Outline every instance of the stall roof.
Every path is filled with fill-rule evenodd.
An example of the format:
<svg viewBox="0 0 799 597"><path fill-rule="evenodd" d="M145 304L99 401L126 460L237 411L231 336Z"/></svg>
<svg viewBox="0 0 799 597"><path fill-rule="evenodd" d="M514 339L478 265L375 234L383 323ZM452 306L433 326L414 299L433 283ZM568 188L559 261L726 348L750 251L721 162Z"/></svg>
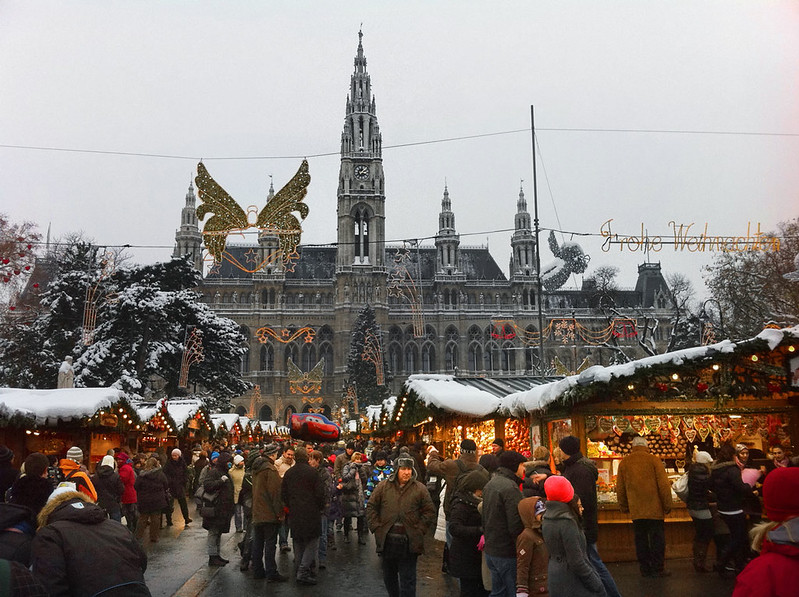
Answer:
<svg viewBox="0 0 799 597"><path fill-rule="evenodd" d="M592 366L579 374L566 377L560 380L506 396L501 402L501 410L517 416L533 411L542 410L565 395L570 390L578 386L585 386L595 383L607 382L614 378L630 377L653 366L670 364L678 366L687 362L708 359L716 355L733 353L746 347L756 341L766 341L769 350L773 350L786 338L799 339L799 325L790 328L776 329L766 329L753 338L738 342L727 340L713 344L685 349L648 357L626 363L610 366Z"/></svg>
<svg viewBox="0 0 799 597"><path fill-rule="evenodd" d="M238 423L240 419L240 415L233 413L222 413L220 414L211 414L210 417L215 426L219 426L220 422L225 425L226 429L231 430Z"/></svg>
<svg viewBox="0 0 799 597"><path fill-rule="evenodd" d="M166 399L167 412L175 423L178 430L182 429L187 421L194 416L202 407L202 401L198 399ZM135 406L139 418L143 421L149 421L153 416L162 406L164 400L160 399L155 403L137 403Z"/></svg>
<svg viewBox="0 0 799 597"><path fill-rule="evenodd" d="M396 396L392 396L382 401L381 405L368 405L366 408L366 415L367 419L371 425L378 424L380 423L380 416L384 407L389 417L392 416L394 408L396 404L397 398Z"/></svg>
<svg viewBox="0 0 799 597"><path fill-rule="evenodd" d="M10 417L16 415L33 418L38 425L54 424L59 420L66 421L88 417L128 397L125 392L115 388L71 388L43 390L8 388L0 388L0 417Z"/></svg>

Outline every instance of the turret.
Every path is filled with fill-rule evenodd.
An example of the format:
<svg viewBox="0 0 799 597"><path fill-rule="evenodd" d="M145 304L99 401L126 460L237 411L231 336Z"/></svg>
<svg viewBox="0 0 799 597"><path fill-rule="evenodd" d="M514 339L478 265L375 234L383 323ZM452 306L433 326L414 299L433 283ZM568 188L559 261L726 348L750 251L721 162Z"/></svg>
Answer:
<svg viewBox="0 0 799 597"><path fill-rule="evenodd" d="M185 198L185 205L181 212L181 223L180 227L176 232L175 241L176 239L175 247L173 251L173 257L179 257L187 255L192 255L192 263L197 270L202 272L203 259L202 254L202 235L199 229L198 220L196 214L196 198L192 182L191 181Z"/></svg>
<svg viewBox="0 0 799 597"><path fill-rule="evenodd" d="M521 186L517 203L517 212L514 219L515 229L511 239L512 253L510 264L511 279L528 279L535 274L535 238L532 231L530 214L527 210L527 203Z"/></svg>
<svg viewBox="0 0 799 597"><path fill-rule="evenodd" d="M439 230L435 239L436 251L436 275L452 275L460 273L459 237L455 229L455 218L447 185L445 184L439 219Z"/></svg>

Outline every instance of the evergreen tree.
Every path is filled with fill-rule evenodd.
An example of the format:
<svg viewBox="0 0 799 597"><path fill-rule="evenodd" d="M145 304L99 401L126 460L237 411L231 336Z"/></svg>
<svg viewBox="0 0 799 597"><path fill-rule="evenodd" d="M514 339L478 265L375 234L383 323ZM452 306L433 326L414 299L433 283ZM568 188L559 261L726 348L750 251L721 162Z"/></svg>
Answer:
<svg viewBox="0 0 799 597"><path fill-rule="evenodd" d="M368 405L381 404L384 399L388 397L388 390L386 385L377 385L377 378L375 363L363 359L366 340L369 335L381 339L380 331L377 325L374 310L367 304L359 314L354 324L352 334L347 366L348 376L348 383L355 386L357 392L359 409L363 410ZM383 367L385 372L386 368L384 359Z"/></svg>

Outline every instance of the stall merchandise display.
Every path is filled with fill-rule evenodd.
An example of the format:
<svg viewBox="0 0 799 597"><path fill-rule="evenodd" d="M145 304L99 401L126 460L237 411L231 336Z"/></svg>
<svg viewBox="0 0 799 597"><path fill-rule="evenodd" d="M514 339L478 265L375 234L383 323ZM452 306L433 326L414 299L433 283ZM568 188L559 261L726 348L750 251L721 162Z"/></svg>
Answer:
<svg viewBox="0 0 799 597"><path fill-rule="evenodd" d="M496 436L494 420L488 420L464 427L466 432L465 437L472 439L476 442L478 450L478 454L492 453L491 444Z"/></svg>
<svg viewBox="0 0 799 597"><path fill-rule="evenodd" d="M504 438L506 450L514 450L522 453L531 450L530 441L530 427L528 419L507 419L505 423L505 433Z"/></svg>

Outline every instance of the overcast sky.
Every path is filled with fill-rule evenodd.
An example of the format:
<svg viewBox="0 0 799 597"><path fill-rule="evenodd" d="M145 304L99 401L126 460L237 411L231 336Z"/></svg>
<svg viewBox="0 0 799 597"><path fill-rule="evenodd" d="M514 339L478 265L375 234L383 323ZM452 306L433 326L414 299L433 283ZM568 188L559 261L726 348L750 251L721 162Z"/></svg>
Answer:
<svg viewBox="0 0 799 597"><path fill-rule="evenodd" d="M487 233L512 227L521 180L532 212L531 135L525 132L395 148L391 146L530 128L530 105L534 103L539 148L538 189L541 226L596 235L608 218L617 232L637 235L643 223L651 235L669 235L671 220L719 235L745 235L748 222L768 229L799 214L799 2L733 1L495 2L455 1L349 2L57 1L0 1L0 144L183 156L179 159L52 151L0 147L0 210L15 220L33 220L56 236L80 230L100 244L131 244L135 261L152 262L170 257L187 186L201 157L214 178L242 205L263 205L271 174L281 187L298 168L301 155L334 154L310 158L309 216L304 224L303 243L334 242L339 142L360 24L383 138L388 240L434 236L446 179L463 245L489 244L498 264L507 272L511 232ZM592 257L588 273L601 265L618 264L623 286L633 286L641 253L602 251L599 236L575 238ZM701 286L701 269L712 256L664 249L649 256L668 272L683 271ZM243 156L287 156L291 159L215 160ZM729 133L610 132L618 129ZM542 263L552 259L543 235Z"/></svg>

